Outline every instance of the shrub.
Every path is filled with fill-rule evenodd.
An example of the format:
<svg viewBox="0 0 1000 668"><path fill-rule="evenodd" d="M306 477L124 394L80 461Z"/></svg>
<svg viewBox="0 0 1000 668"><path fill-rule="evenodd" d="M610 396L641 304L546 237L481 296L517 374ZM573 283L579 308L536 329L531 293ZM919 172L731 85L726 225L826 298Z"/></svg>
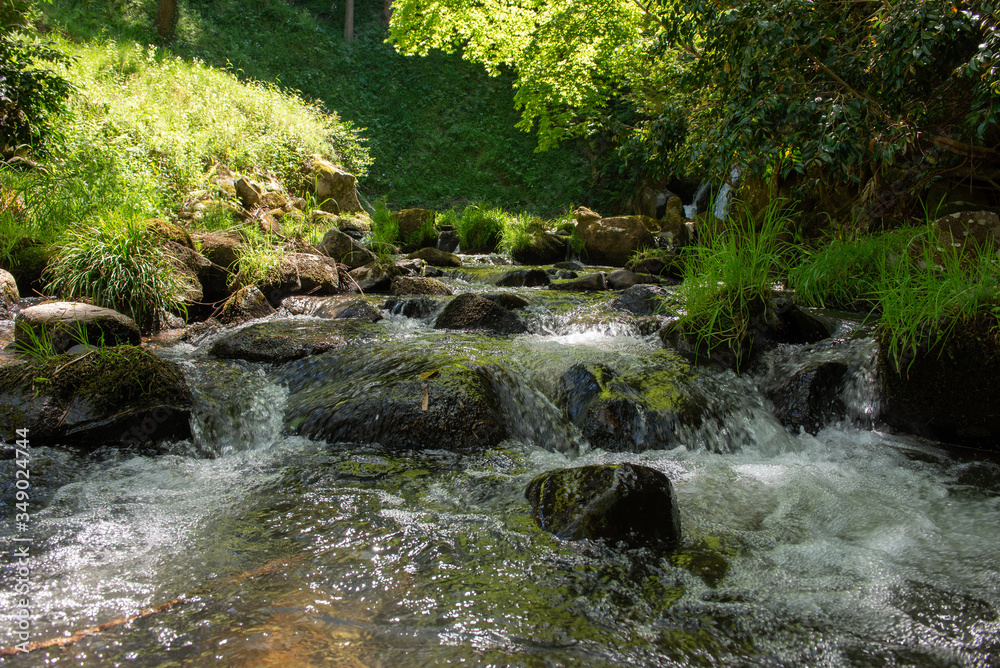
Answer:
<svg viewBox="0 0 1000 668"><path fill-rule="evenodd" d="M66 298L86 298L95 304L116 310L130 316L145 332L155 329L159 311L183 310L184 283L174 272L164 251L157 245L145 224L143 217L120 211L116 217L102 220L95 226L67 232L46 272L50 280L49 288Z"/></svg>

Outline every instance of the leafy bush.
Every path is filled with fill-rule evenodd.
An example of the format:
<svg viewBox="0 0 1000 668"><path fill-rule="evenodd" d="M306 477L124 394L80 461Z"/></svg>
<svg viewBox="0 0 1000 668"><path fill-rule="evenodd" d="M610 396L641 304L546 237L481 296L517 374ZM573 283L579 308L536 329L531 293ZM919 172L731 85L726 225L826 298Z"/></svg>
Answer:
<svg viewBox="0 0 1000 668"><path fill-rule="evenodd" d="M49 42L39 40L34 33L29 20L33 12L33 3L22 0L3 0L0 4L0 156L9 157L23 144L39 149L43 148L45 138L53 128L53 116L64 109L64 101L73 88L58 68L71 62L69 58Z"/></svg>
<svg viewBox="0 0 1000 668"><path fill-rule="evenodd" d="M683 332L694 336L696 350L708 352L717 347L729 347L736 353L738 369L741 361L752 317L761 314L772 293L772 283L786 264L784 244L780 240L781 234L790 226L792 209L779 200L774 200L759 216L759 222L750 215L749 208L739 203L732 209L730 221L719 231L703 235L702 244L686 256L681 292L686 312L679 324Z"/></svg>
<svg viewBox="0 0 1000 668"><path fill-rule="evenodd" d="M46 271L51 289L65 298L85 298L98 305L114 309L132 317L142 330L149 331L155 328L159 311L183 310L184 283L174 272L165 253L156 243L141 217L120 212L116 218L102 220L95 226L67 232Z"/></svg>

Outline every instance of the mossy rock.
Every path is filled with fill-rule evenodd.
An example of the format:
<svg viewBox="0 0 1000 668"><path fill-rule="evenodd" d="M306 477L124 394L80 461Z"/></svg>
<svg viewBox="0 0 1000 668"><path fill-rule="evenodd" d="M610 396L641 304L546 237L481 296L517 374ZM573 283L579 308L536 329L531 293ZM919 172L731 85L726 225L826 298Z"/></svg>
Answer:
<svg viewBox="0 0 1000 668"><path fill-rule="evenodd" d="M20 296L16 281L13 275L0 268L0 314L18 305Z"/></svg>
<svg viewBox="0 0 1000 668"><path fill-rule="evenodd" d="M3 366L0 372L0 439L13 440L15 428L28 428L31 441L36 445L55 443L67 445L146 444L165 440L182 439L190 437L189 421L192 398L190 390L178 365L161 359L136 346L120 346L93 350L77 355L64 354L47 359Z"/></svg>
<svg viewBox="0 0 1000 668"><path fill-rule="evenodd" d="M391 290L392 294L397 296L418 295L451 295L452 291L442 282L434 278L405 276L398 276L392 279L392 285Z"/></svg>
<svg viewBox="0 0 1000 668"><path fill-rule="evenodd" d="M427 209L404 209L392 214L392 219L397 223L399 232L399 239L404 245L407 250L411 251L426 247L432 247L436 245L438 234L434 227L435 211Z"/></svg>
<svg viewBox="0 0 1000 668"><path fill-rule="evenodd" d="M313 321L286 320L253 324L221 338L213 344L209 354L226 359L239 359L255 362L279 364L330 351L352 344L378 339L384 336L384 330L376 324L360 320L343 319Z"/></svg>
<svg viewBox="0 0 1000 668"><path fill-rule="evenodd" d="M524 492L531 505L534 518L541 528L565 540L589 539L606 541L612 544L623 543L628 546L668 546L676 544L681 538L680 516L672 484L667 476L652 468L627 463L619 465L596 465L550 471L533 478Z"/></svg>
<svg viewBox="0 0 1000 668"><path fill-rule="evenodd" d="M566 237L547 232L532 235L527 244L511 252L511 256L516 262L526 265L545 265L564 260L568 249L568 242Z"/></svg>
<svg viewBox="0 0 1000 668"><path fill-rule="evenodd" d="M42 291L44 287L43 274L53 253L53 248L31 238L21 238L9 252L9 258L2 264L2 268L7 270L15 278L19 292L23 294L31 294L33 290Z"/></svg>
<svg viewBox="0 0 1000 668"><path fill-rule="evenodd" d="M251 285L240 289L227 300L218 316L218 322L227 325L232 325L259 318L265 317L276 312L256 285Z"/></svg>
<svg viewBox="0 0 1000 668"><path fill-rule="evenodd" d="M16 319L15 342L23 349L31 349L36 341L48 341L56 353L61 353L80 343L113 346L122 344L137 345L141 342L140 330L132 319L114 310L79 302L55 301L40 304L21 310Z"/></svg>
<svg viewBox="0 0 1000 668"><path fill-rule="evenodd" d="M195 246L189 233L182 228L165 220L157 218L152 218L145 221L146 226L152 234L161 239L167 241L171 241L191 250L195 250Z"/></svg>
<svg viewBox="0 0 1000 668"><path fill-rule="evenodd" d="M430 448L461 452L475 451L497 445L508 435L499 409L500 401L488 375L476 365L455 361L454 356L429 354L409 350L395 352L356 348L296 362L284 368L280 377L289 385L290 394L286 421L290 430L305 437L333 442L373 442L392 449L419 450Z"/></svg>

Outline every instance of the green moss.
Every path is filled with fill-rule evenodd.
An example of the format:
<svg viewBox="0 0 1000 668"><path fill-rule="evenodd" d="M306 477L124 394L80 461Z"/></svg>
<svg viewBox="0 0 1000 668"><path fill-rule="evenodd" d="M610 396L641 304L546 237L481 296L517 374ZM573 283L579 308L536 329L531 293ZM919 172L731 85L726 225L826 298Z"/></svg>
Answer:
<svg viewBox="0 0 1000 668"><path fill-rule="evenodd" d="M136 406L163 403L172 404L190 393L178 367L134 346L118 346L98 349L79 355L64 354L42 360L0 367L0 393L26 390L35 394L47 393L64 404L76 396L84 396L90 399L98 410L114 409L123 410Z"/></svg>

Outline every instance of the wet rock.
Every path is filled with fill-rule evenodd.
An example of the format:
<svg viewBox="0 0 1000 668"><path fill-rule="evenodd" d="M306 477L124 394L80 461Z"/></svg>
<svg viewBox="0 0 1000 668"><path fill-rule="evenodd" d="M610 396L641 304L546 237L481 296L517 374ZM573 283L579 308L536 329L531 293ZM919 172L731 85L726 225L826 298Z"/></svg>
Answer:
<svg viewBox="0 0 1000 668"><path fill-rule="evenodd" d="M217 318L220 323L227 325L232 325L267 316L275 313L275 309L271 306L264 295L255 284L240 289L227 300Z"/></svg>
<svg viewBox="0 0 1000 668"><path fill-rule="evenodd" d="M365 294L372 293L376 294L389 293L392 288L392 275L379 265L368 265L350 270L349 275L351 280L347 282L349 291L354 292L360 291Z"/></svg>
<svg viewBox="0 0 1000 668"><path fill-rule="evenodd" d="M323 254L353 269L370 263L376 260L375 254L360 244L352 237L339 229L333 228L327 231L318 248Z"/></svg>
<svg viewBox="0 0 1000 668"><path fill-rule="evenodd" d="M794 432L801 429L814 435L826 425L843 418L846 414L846 408L840 396L846 380L847 365L836 362L826 362L807 367L788 377L778 386L771 388L767 395L774 405L774 415L787 428Z"/></svg>
<svg viewBox="0 0 1000 668"><path fill-rule="evenodd" d="M616 290L624 290L640 283L643 282L641 278L633 272L626 269L619 269L611 272L607 277L607 281L609 289Z"/></svg>
<svg viewBox="0 0 1000 668"><path fill-rule="evenodd" d="M563 262L558 262L552 265L556 269L560 269L574 271L579 271L583 270L583 265L578 262L572 261L565 261Z"/></svg>
<svg viewBox="0 0 1000 668"><path fill-rule="evenodd" d="M431 265L438 267L462 267L462 260L452 253L443 251L432 247L424 247L408 255L408 259L420 259Z"/></svg>
<svg viewBox="0 0 1000 668"><path fill-rule="evenodd" d="M459 249L460 240L457 232L453 229L441 229L439 232L437 244L437 249L449 253L454 253Z"/></svg>
<svg viewBox="0 0 1000 668"><path fill-rule="evenodd" d="M886 333L881 332L879 337L878 368L881 381L881 419L891 427L928 438L954 444L996 450L1000 441L1000 395L994 385L996 378L1000 377L1000 353L990 316L956 324L956 328L945 343L935 343L936 332L926 327L915 349L903 346L898 359L893 358Z"/></svg>
<svg viewBox="0 0 1000 668"><path fill-rule="evenodd" d="M611 303L611 307L618 310L628 312L638 316L648 316L656 314L662 299L667 293L664 288L652 285L640 284L628 288L617 298Z"/></svg>
<svg viewBox="0 0 1000 668"><path fill-rule="evenodd" d="M31 347L31 337L50 340L56 352L61 353L80 342L83 334L90 345L116 346L122 344L138 345L141 340L139 329L131 318L113 310L79 302L58 301L41 304L21 310L15 320L16 324L15 340L19 346Z"/></svg>
<svg viewBox="0 0 1000 668"><path fill-rule="evenodd" d="M393 314L401 314L407 317L423 319L429 317L436 309L439 303L428 297L402 298L393 297L386 300L382 308Z"/></svg>
<svg viewBox="0 0 1000 668"><path fill-rule="evenodd" d="M563 409L570 420L577 425L592 446L611 451L639 452L652 449L667 449L676 446L675 436L680 422L679 416L687 410L687 401L683 390L687 379L687 368L674 358L664 358L662 367L619 374L604 365L579 363L572 366L561 377L556 389L555 403Z"/></svg>
<svg viewBox="0 0 1000 668"><path fill-rule="evenodd" d="M20 297L16 281L12 274L0 268L0 314L10 310L19 304Z"/></svg>
<svg viewBox="0 0 1000 668"><path fill-rule="evenodd" d="M451 290L443 283L435 278L419 277L398 276L392 280L392 294L399 296L424 294L431 295L452 295Z"/></svg>
<svg viewBox="0 0 1000 668"><path fill-rule="evenodd" d="M509 293L491 293L482 295L484 298L494 302L503 308L509 310L514 310L524 308L530 305L529 301L517 295Z"/></svg>
<svg viewBox="0 0 1000 668"><path fill-rule="evenodd" d="M547 286L551 283L548 275L544 270L538 269L530 269L526 270L513 270L504 274L495 281L495 285L502 287L530 287Z"/></svg>
<svg viewBox="0 0 1000 668"><path fill-rule="evenodd" d="M397 275L412 276L424 276L428 267L426 262L422 259L418 258L406 258L395 261L394 265L394 269L390 271L395 271Z"/></svg>
<svg viewBox="0 0 1000 668"><path fill-rule="evenodd" d="M511 255L517 263L527 265L543 265L561 261L565 258L568 246L566 237L547 232L532 236L528 246L512 251Z"/></svg>
<svg viewBox="0 0 1000 668"><path fill-rule="evenodd" d="M579 277L578 273L576 271L566 270L558 270L555 275L555 278L561 280L568 280L575 279Z"/></svg>
<svg viewBox="0 0 1000 668"><path fill-rule="evenodd" d="M517 315L505 309L494 302L474 294L464 294L456 297L447 304L437 319L434 326L437 329L453 329L486 331L496 334L516 334L526 332L527 328Z"/></svg>
<svg viewBox="0 0 1000 668"><path fill-rule="evenodd" d="M78 355L61 355L40 361L32 361L0 367L0 440L14 441L14 428L29 428L32 445L55 444L88 446L146 444L165 440L182 439L190 437L191 392L178 365L161 359L138 347L120 346L94 350Z"/></svg>
<svg viewBox="0 0 1000 668"><path fill-rule="evenodd" d="M157 237L165 241L171 241L192 250L196 250L193 241L189 233L184 229L163 219L155 218L145 220L146 227Z"/></svg>
<svg viewBox="0 0 1000 668"><path fill-rule="evenodd" d="M649 248L655 245L654 233L659 230L659 225L655 220L642 216L620 216L611 218L603 218L595 221L579 223L576 229L583 240L588 258L592 263L622 267L629 261L633 253L644 248Z"/></svg>
<svg viewBox="0 0 1000 668"><path fill-rule="evenodd" d="M508 436L497 408L499 401L487 376L474 366L405 355L383 354L372 356L366 351L350 351L349 355L340 352L295 363L285 368L282 379L290 388L287 425L293 432L311 438L329 441L373 442L389 448L421 450L430 448L454 451L473 451L494 446Z"/></svg>
<svg viewBox="0 0 1000 668"><path fill-rule="evenodd" d="M210 351L211 355L225 359L240 359L255 362L280 364L312 355L316 355L343 347L352 343L374 340L385 334L378 325L358 320L326 320L312 321L284 320L254 324L227 335L215 342Z"/></svg>
<svg viewBox="0 0 1000 668"><path fill-rule="evenodd" d="M320 208L324 211L337 214L362 211L356 192L356 180L355 176L328 161L318 158L311 158L305 162L303 169L306 179L307 186L320 203Z"/></svg>
<svg viewBox="0 0 1000 668"><path fill-rule="evenodd" d="M680 280L683 275L683 264L681 256L677 253L672 251L662 251L653 257L649 257L636 261L631 261L625 266L638 274L647 274L662 279L669 279Z"/></svg>
<svg viewBox="0 0 1000 668"><path fill-rule="evenodd" d="M353 299L351 300L325 303L313 313L317 317L339 319L346 319L363 320L369 322L377 322L383 319L381 311L362 299Z"/></svg>
<svg viewBox="0 0 1000 668"><path fill-rule="evenodd" d="M588 292L591 291L604 291L608 289L607 276L604 272L598 272L581 278L563 283L554 283L550 285L551 289L570 291Z"/></svg>
<svg viewBox="0 0 1000 668"><path fill-rule="evenodd" d="M597 465L551 471L538 476L528 484L525 494L532 507L533 515L540 527L565 540L602 540L614 544L621 542L628 546L668 546L679 542L681 535L679 512L671 481L662 473L652 468L626 463L619 465Z"/></svg>

